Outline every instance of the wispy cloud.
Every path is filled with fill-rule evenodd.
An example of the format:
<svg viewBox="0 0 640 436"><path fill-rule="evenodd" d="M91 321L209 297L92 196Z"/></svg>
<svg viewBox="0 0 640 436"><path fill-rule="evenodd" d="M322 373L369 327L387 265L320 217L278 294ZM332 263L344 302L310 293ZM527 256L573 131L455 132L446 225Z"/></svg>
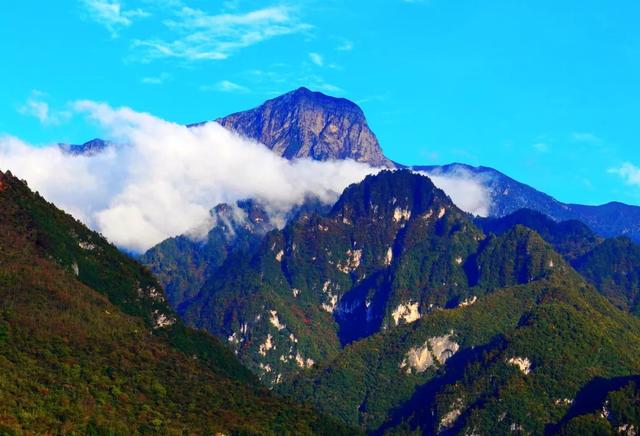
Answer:
<svg viewBox="0 0 640 436"><path fill-rule="evenodd" d="M627 185L630 185L640 187L640 168L629 162L625 162L617 168L611 168L607 171L610 173L616 174L622 178Z"/></svg>
<svg viewBox="0 0 640 436"><path fill-rule="evenodd" d="M20 105L18 108L18 112L23 115L35 117L44 125L57 125L67 120L71 117L71 113L68 111L55 111L51 109L48 102L44 100L46 94L40 91L34 90L24 104Z"/></svg>
<svg viewBox="0 0 640 436"><path fill-rule="evenodd" d="M548 152L550 148L548 144L544 142L538 142L533 144L533 148L538 152L542 153L546 153Z"/></svg>
<svg viewBox="0 0 640 436"><path fill-rule="evenodd" d="M156 76L151 76L145 77L141 79L141 83L151 85L160 85L164 83L172 77L169 73L161 73L160 75Z"/></svg>
<svg viewBox="0 0 640 436"><path fill-rule="evenodd" d="M329 83L323 82L318 82L313 88L320 91L323 91L331 93L341 93L345 91L341 88L335 85Z"/></svg>
<svg viewBox="0 0 640 436"><path fill-rule="evenodd" d="M589 132L573 132L571 135L571 139L576 142L583 142L588 143L597 144L601 142L600 138L594 134Z"/></svg>
<svg viewBox="0 0 640 436"><path fill-rule="evenodd" d="M311 62L318 66L322 67L324 64L324 60L323 56L318 53L314 52L310 52L312 53L309 53L309 58Z"/></svg>
<svg viewBox="0 0 640 436"><path fill-rule="evenodd" d="M353 48L353 43L349 40L343 40L336 48L336 50L341 51L351 51Z"/></svg>
<svg viewBox="0 0 640 436"><path fill-rule="evenodd" d="M304 86L316 91L320 91L334 94L338 93L343 94L345 92L341 87L326 81L324 77L310 72L308 62L306 66L302 66L278 64L269 66L268 69L257 69L246 71L244 74L246 80L252 83L256 89L268 95L279 95L299 86Z"/></svg>
<svg viewBox="0 0 640 436"><path fill-rule="evenodd" d="M208 14L203 10L182 6L173 12L173 18L162 22L171 33L173 38L160 38L138 39L133 42L134 47L142 51L142 59L148 61L160 58L173 58L191 61L212 61L226 59L239 50L279 36L287 35L301 32L310 28L308 24L300 22L291 8L283 6L274 6L243 13Z"/></svg>
<svg viewBox="0 0 640 436"><path fill-rule="evenodd" d="M249 88L246 87L228 80L222 80L213 85L204 85L199 88L203 91L213 91L229 93L246 93L250 91Z"/></svg>
<svg viewBox="0 0 640 436"><path fill-rule="evenodd" d="M80 0L89 18L105 27L111 34L114 38L118 36L119 30L132 24L135 18L146 17L151 14L139 8L135 9L126 9L121 1L115 0Z"/></svg>

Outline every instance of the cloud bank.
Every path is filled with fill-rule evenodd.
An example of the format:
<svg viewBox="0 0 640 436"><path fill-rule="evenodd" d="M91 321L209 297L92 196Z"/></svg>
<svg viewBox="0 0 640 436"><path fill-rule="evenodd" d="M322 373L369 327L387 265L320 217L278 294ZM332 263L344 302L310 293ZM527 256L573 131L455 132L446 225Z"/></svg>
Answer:
<svg viewBox="0 0 640 436"><path fill-rule="evenodd" d="M491 191L486 185L486 180L482 175L474 174L463 168L456 168L455 170L445 173L439 170L432 171L428 172L420 171L420 173L430 177L434 184L445 192L459 208L466 212L479 216L484 217L488 216L491 205Z"/></svg>
<svg viewBox="0 0 640 436"><path fill-rule="evenodd" d="M366 165L350 161L322 162L303 160L292 162L279 157L262 145L243 138L212 122L197 128L189 128L125 108L115 109L105 104L83 101L75 104L75 110L86 113L101 124L119 144L93 156L73 156L65 153L57 146L35 147L11 137L0 139L0 169L9 170L28 181L30 187L103 234L118 246L137 252L143 251L170 236L184 233L206 221L210 210L216 204L246 198L255 198L268 204L274 213L284 213L295 204L302 203L306 196L316 196L322 201L333 202L346 186L377 170Z"/></svg>
<svg viewBox="0 0 640 436"><path fill-rule="evenodd" d="M191 128L126 108L113 108L105 104L88 101L74 103L74 109L87 115L100 124L119 145L114 145L97 154L87 156L66 154L59 146L35 147L13 137L0 138L0 169L12 171L45 197L104 235L118 246L136 252L142 252L169 237L185 233L202 234L202 224L210 221L210 209L218 203L233 203L239 199L254 198L267 205L276 222L296 204L300 204L308 197L316 197L327 203L334 202L346 186L361 180L378 169L350 160L326 162L307 160L289 161L278 156L262 145L231 132L214 122ZM446 191L462 209L481 215L488 211L488 196L485 189L476 181L463 175L433 175L434 182Z"/></svg>

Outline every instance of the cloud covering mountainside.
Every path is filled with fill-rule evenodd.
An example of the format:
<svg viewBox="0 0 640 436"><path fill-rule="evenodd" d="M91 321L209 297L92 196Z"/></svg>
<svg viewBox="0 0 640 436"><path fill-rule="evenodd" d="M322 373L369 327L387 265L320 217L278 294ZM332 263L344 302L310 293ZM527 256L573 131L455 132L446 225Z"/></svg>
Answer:
<svg viewBox="0 0 640 436"><path fill-rule="evenodd" d="M80 100L74 104L75 111L85 114L99 124L117 144L90 156L70 154L57 145L38 147L26 143L15 137L0 138L0 170L10 170L28 182L30 186L121 247L139 253L171 236L191 232L209 221L211 208L221 202L232 203L238 199L253 198L265 203L276 223L292 206L302 203L307 197L316 197L327 203L334 201L345 187L379 170L368 165L350 160L320 161L301 159L291 161L278 156L262 145L233 133L214 122L195 127L187 127L127 108L113 108L106 104ZM434 178L434 182L443 188L461 208L476 214L487 215L489 195L480 182L464 173L451 176Z"/></svg>

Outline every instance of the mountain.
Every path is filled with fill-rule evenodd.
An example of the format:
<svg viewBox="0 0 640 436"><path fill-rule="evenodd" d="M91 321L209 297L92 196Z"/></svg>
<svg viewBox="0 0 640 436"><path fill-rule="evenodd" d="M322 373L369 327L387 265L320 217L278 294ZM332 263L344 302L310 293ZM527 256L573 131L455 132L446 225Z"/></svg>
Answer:
<svg viewBox="0 0 640 436"><path fill-rule="evenodd" d="M556 428L559 434L565 435L580 434L624 434L628 435L635 434L640 427L640 376L629 376L631 377L597 378L581 389L566 416Z"/></svg>
<svg viewBox="0 0 640 436"><path fill-rule="evenodd" d="M502 234L516 225L521 225L536 231L561 254L569 261L573 261L578 257L585 254L602 242L603 238L595 234L588 226L577 220L555 221L542 213L531 209L521 209L513 213L499 218L487 218L477 217L475 221L486 233Z"/></svg>
<svg viewBox="0 0 640 436"><path fill-rule="evenodd" d="M267 383L278 384L315 364L332 358L346 345L379 332L426 317L440 310L469 305L492 290L530 281L544 276L563 259L557 254L546 249L542 238L521 226L513 227L503 235L486 238L470 217L453 205L450 199L427 178L404 170L393 172L382 172L346 189L329 213L321 214L302 214L282 230L269 232L256 251L229 257L223 265L204 285L197 296L180 307L180 313L187 322L227 339L243 362Z"/></svg>
<svg viewBox="0 0 640 436"><path fill-rule="evenodd" d="M287 158L310 157L317 159L336 159L350 157L376 165L391 167L402 167L385 158L375 136L367 126L362 110L352 102L301 88L264 103L257 108L218 119L221 124L257 141L261 141L277 153ZM554 221L580 220L600 234L606 236L626 235L640 241L640 208L616 203L600 206L585 206L564 204L491 168L467 166L461 163L442 166L417 166L412 169L437 174L472 176L488 188L491 194L491 207L489 213L490 217L503 217L523 208L533 209L551 217ZM195 295L211 274L218 269L236 242L244 249L249 239L256 244L264 235L264 228L252 236L251 226L227 232L223 228L213 229L206 238L196 238L186 234L170 238L149 250L141 259L156 275L166 289L170 303L175 307L184 302L183 295ZM335 135L328 135L335 129ZM218 205L225 208L234 206ZM241 237L236 238L236 230Z"/></svg>
<svg viewBox="0 0 640 436"><path fill-rule="evenodd" d="M476 167L464 164L456 163L442 166L417 166L411 167L417 171L425 171L432 174L449 175L464 174L473 176L487 188L491 195L491 205L488 216L495 217L501 217L525 208L536 210L548 216L557 221L574 220L581 221L602 236L608 237L625 236L640 242L640 207L616 202L595 206L562 203L550 196L515 180L492 168L480 166Z"/></svg>
<svg viewBox="0 0 640 436"><path fill-rule="evenodd" d="M385 157L374 133L370 130L363 112L356 104L346 99L332 97L303 87L267 101L256 108L217 119L216 121L225 127L266 145L277 154L288 159L307 158L319 160L352 159L378 167L392 168L396 165Z"/></svg>
<svg viewBox="0 0 640 436"><path fill-rule="evenodd" d="M378 167L393 168L397 165L384 156L382 149L375 135L369 127L362 109L354 103L346 99L332 97L303 87L267 101L255 108L216 119L221 125L242 135L265 145L277 154L288 159L309 158L316 160L332 160L351 159ZM73 154L94 154L100 152L111 143L97 138L80 145L60 144L61 148ZM200 121L187 127L196 127L205 123Z"/></svg>
<svg viewBox="0 0 640 436"><path fill-rule="evenodd" d="M74 155L79 155L92 156L97 154L101 152L107 148L112 145L112 143L99 138L95 138L82 144L59 144L60 148L67 153Z"/></svg>
<svg viewBox="0 0 640 436"><path fill-rule="evenodd" d="M412 321L423 314L468 298L468 286L463 263L476 249L481 233L464 213L452 204L450 199L427 178L407 171L384 171L348 188L327 214L303 213L281 230L268 233L256 252L229 257L220 269L204 285L197 296L180 307L180 314L191 324L227 339L235 348L241 360L267 383L276 384L299 371L335 354L341 346L385 328Z"/></svg>
<svg viewBox="0 0 640 436"><path fill-rule="evenodd" d="M309 158L316 160L351 159L378 167L393 168L405 168L405 166L392 161L385 156L375 135L369 127L362 109L348 99L332 97L303 87L272 99L253 109L229 115L215 120L225 127L249 138L264 144L277 154L288 159ZM476 167L459 163L445 165L413 166L414 170L443 175L471 175L489 190L491 196L490 217L501 217L525 208L536 210L557 221L576 220L581 221L603 237L626 236L640 242L640 207L614 202L596 206L563 203L492 168L480 166ZM98 138L81 145L60 145L63 149L73 154L95 154L109 146L109 142ZM204 123L197 123L189 126L197 126Z"/></svg>
<svg viewBox="0 0 640 436"><path fill-rule="evenodd" d="M640 317L640 245L623 236L606 240L576 260L573 265L580 273L592 283L615 305L623 310L629 311Z"/></svg>
<svg viewBox="0 0 640 436"><path fill-rule="evenodd" d="M291 434L346 433L348 429L304 407L278 398L259 385L249 371L242 367L230 351L212 336L186 327L168 306L161 287L145 268L119 251L100 236L50 204L9 173L0 173L0 408L0 434L81 433L85 434L194 433Z"/></svg>
<svg viewBox="0 0 640 436"><path fill-rule="evenodd" d="M606 239L599 237L585 225L575 220L558 222L538 212L527 209L523 209L501 218L477 218L476 223L486 232L501 234L507 231L514 225L524 225L536 231L548 242L586 279L615 306L625 311L640 315L640 245L625 237Z"/></svg>
<svg viewBox="0 0 640 436"><path fill-rule="evenodd" d="M640 322L613 308L564 263L556 263L554 272L531 282L499 289L479 298L475 303L437 312L414 323L378 333L343 350L337 357L291 383L282 386L280 390L375 434L507 434L513 432L528 434L543 434L566 417L580 394L595 378L628 377L638 373L637 347L640 342ZM632 402L634 397L630 395L625 399Z"/></svg>
<svg viewBox="0 0 640 436"><path fill-rule="evenodd" d="M470 216L458 209L428 178L405 170L381 172L347 188L328 213L302 213L281 230L269 231L256 250L229 256L193 299L183 305L180 312L186 321L227 340L243 363L274 389L365 431L399 433L449 431L497 435L515 429L540 435L547 426L560 425L577 393L596 377L613 378L639 374L640 321L610 304L537 233L517 223L499 234L485 235ZM577 236L586 231L579 223L571 224Z"/></svg>
<svg viewBox="0 0 640 436"><path fill-rule="evenodd" d="M177 309L186 301L195 297L209 277L219 270L230 255L243 255L257 248L267 232L276 228L264 206L255 200L243 200L231 205L225 203L217 205L211 212L211 221L205 224L210 228L204 237L192 234L178 236L170 238L151 248L139 258L159 280L165 290L169 304ZM326 210L327 206L314 199L307 199L302 205L296 206L285 216L286 221L303 213Z"/></svg>
<svg viewBox="0 0 640 436"><path fill-rule="evenodd" d="M187 300L195 297L206 280L220 267L231 253L242 252L256 247L267 232L275 227L270 221L269 216L263 207L255 201L239 201L236 205L218 204L211 212L211 228L204 238L191 235L183 235L170 238L153 247L140 257L140 261L147 266L162 284L167 294L169 304L173 307L178 307Z"/></svg>

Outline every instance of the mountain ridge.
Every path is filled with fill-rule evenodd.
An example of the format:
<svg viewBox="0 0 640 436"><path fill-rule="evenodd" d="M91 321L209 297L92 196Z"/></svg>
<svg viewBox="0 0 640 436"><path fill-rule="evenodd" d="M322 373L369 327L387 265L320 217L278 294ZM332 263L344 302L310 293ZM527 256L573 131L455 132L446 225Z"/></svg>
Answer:
<svg viewBox="0 0 640 436"><path fill-rule="evenodd" d="M615 201L593 206L562 202L545 193L518 181L493 168L457 163L443 165L426 165L411 166L412 169L436 175L454 175L460 172L469 176L474 177L488 189L491 195L491 203L489 213L489 217L503 217L524 208L536 210L552 218L556 221L564 221L574 219L583 222L599 234L606 237L619 236L627 236L640 242L640 206L631 205Z"/></svg>
<svg viewBox="0 0 640 436"><path fill-rule="evenodd" d="M0 354L0 434L38 434L61 433L96 434L168 434L210 432L254 434L274 433L331 434L352 431L330 419L326 420L311 409L280 398L267 391L218 339L185 326L168 306L161 287L144 267L120 252L103 238L45 200L10 173L0 173Z"/></svg>

